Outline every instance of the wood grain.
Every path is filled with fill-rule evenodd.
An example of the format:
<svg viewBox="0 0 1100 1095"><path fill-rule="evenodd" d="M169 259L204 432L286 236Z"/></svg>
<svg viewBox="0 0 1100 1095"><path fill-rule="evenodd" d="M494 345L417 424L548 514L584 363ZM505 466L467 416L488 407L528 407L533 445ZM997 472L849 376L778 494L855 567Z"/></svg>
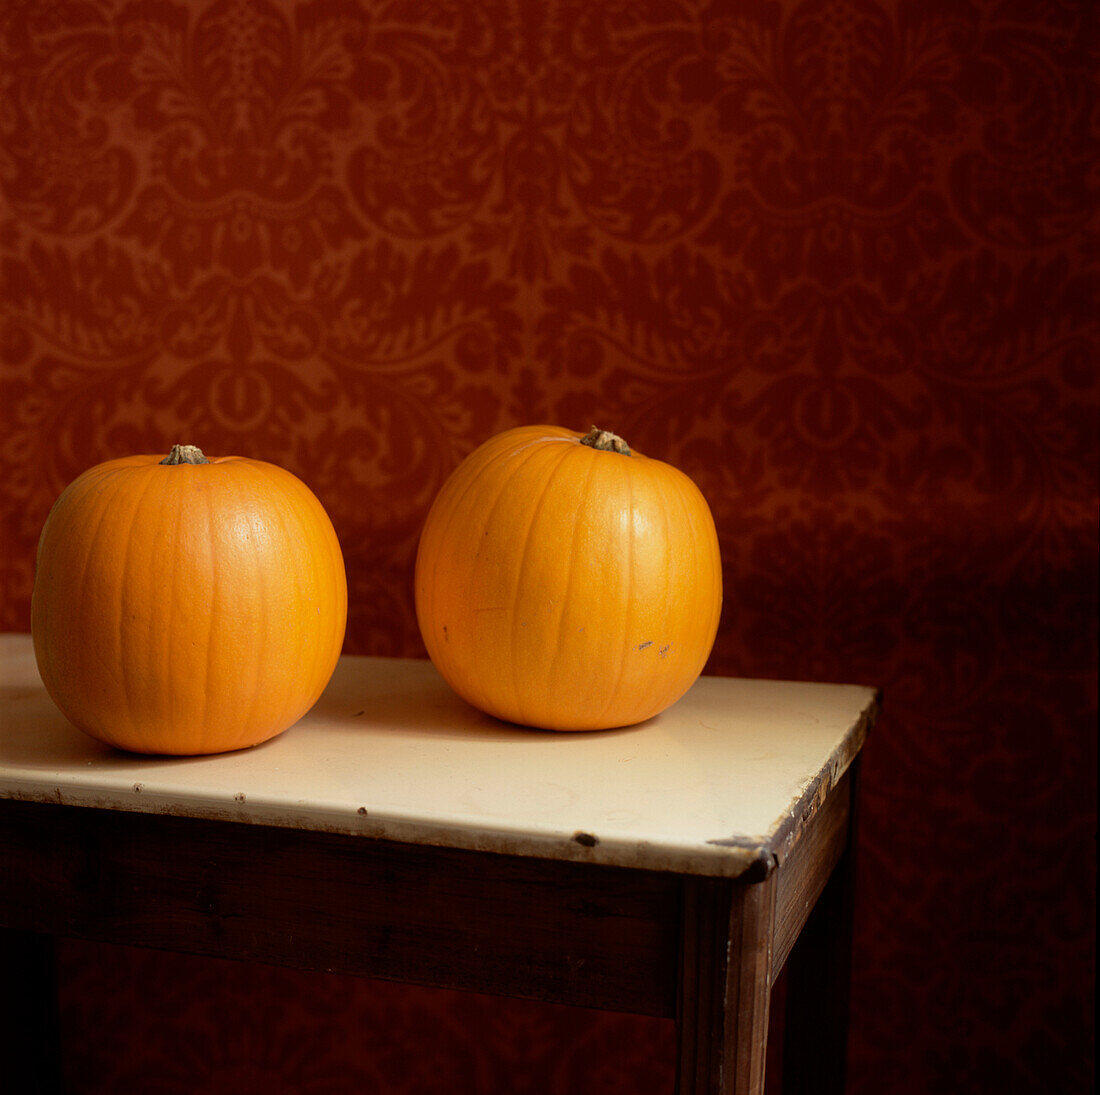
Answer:
<svg viewBox="0 0 1100 1095"><path fill-rule="evenodd" d="M0 910L0 926L173 950L259 960L286 965L665 1016L674 1014L679 903L676 876L598 866L511 857L241 824L5 801L0 802L0 870L7 882Z"/></svg>
<svg viewBox="0 0 1100 1095"><path fill-rule="evenodd" d="M797 839L791 846L778 871L773 972L773 981L779 975L798 937L843 853L848 841L852 793L852 776L849 768L814 814L813 821L802 828Z"/></svg>
<svg viewBox="0 0 1100 1095"><path fill-rule="evenodd" d="M678 1095L763 1095L771 985L772 953L777 877L771 872L763 881L746 885L715 879L685 879L678 1019L679 1034Z"/></svg>

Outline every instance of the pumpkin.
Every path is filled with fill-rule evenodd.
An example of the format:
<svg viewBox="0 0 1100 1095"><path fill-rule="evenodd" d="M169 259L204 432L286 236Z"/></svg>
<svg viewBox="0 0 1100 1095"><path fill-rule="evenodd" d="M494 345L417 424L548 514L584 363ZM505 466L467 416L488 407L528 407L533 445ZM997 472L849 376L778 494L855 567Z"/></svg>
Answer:
<svg viewBox="0 0 1100 1095"><path fill-rule="evenodd" d="M285 731L316 702L336 666L346 628L347 590L343 559L334 528L317 498L296 476L270 463L237 457L207 458L194 446L175 446L168 457L143 455L111 460L85 471L57 498L40 535L32 600L32 633L37 662L45 687L61 711L80 729L111 746L142 753L175 754L217 753L253 745Z"/></svg>
<svg viewBox="0 0 1100 1095"><path fill-rule="evenodd" d="M502 432L469 455L444 484L429 511L420 539L415 570L415 603L421 635L434 665L452 688L470 704L503 720L552 730L590 730L632 725L657 714L680 698L698 677L714 643L721 607L722 581L718 540L709 506L692 480L676 468L633 450L616 435L594 429L586 435L555 426L526 426Z"/></svg>

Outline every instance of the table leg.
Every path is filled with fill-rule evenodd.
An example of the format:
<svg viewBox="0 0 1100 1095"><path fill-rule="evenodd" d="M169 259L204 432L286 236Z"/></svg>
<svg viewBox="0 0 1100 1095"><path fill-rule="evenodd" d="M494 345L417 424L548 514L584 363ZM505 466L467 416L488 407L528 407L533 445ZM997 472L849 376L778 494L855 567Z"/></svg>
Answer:
<svg viewBox="0 0 1100 1095"><path fill-rule="evenodd" d="M0 932L0 1059L3 1063L3 1089L15 1092L33 1092L37 1095L60 1095L62 1090L60 1044L54 942L51 936L39 933L4 929Z"/></svg>
<svg viewBox="0 0 1100 1095"><path fill-rule="evenodd" d="M762 881L747 883L727 879L695 878L684 879L678 1010L679 1057L677 1095L763 1095L772 965L776 889L774 872Z"/></svg>
<svg viewBox="0 0 1100 1095"><path fill-rule="evenodd" d="M852 778L848 844L809 917L788 958L782 1070L784 1095L844 1095L846 1074L850 964L851 960L854 880L855 813L857 778Z"/></svg>

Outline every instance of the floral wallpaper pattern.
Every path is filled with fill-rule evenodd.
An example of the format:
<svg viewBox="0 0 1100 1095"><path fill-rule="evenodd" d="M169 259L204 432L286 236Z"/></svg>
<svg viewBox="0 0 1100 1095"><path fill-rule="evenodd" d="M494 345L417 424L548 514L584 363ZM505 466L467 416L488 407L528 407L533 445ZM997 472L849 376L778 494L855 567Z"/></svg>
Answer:
<svg viewBox="0 0 1100 1095"><path fill-rule="evenodd" d="M112 456L188 443L279 462L308 481L330 511L346 553L351 599L347 652L422 656L411 600L412 563L423 515L450 468L490 433L524 421L607 427L692 474L711 502L723 546L727 600L709 673L867 682L885 688L885 715L866 752L850 1050L853 1093L1091 1091L1095 917L1097 405L1100 350L1100 34L1089 0L546 0L45 0L9 0L0 7L0 522L0 627L26 631L36 537L54 496L85 467ZM155 1071L164 1091L671 1092L675 1047L669 1024L71 943L60 952L67 1077L73 1093L140 1091Z"/></svg>

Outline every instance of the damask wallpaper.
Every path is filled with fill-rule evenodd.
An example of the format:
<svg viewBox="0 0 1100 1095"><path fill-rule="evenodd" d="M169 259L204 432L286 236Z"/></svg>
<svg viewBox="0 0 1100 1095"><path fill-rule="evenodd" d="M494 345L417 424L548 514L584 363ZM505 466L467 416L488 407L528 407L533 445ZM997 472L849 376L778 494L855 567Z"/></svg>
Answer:
<svg viewBox="0 0 1100 1095"><path fill-rule="evenodd" d="M81 469L109 457L185 443L279 462L309 482L330 511L345 550L352 599L347 652L421 656L410 582L418 531L434 492L461 457L493 432L524 421L605 427L692 474L710 501L722 540L727 598L709 673L876 683L887 701L865 759L850 1054L852 1093L1072 1093L1092 1091L1095 885L1097 433L1100 290L1100 40L1091 0L485 0L5 0L0 6L0 448L0 627L27 630L35 540L52 500ZM670 1093L675 1050L671 1024L71 942L60 950L66 1077L73 1095L135 1092Z"/></svg>

